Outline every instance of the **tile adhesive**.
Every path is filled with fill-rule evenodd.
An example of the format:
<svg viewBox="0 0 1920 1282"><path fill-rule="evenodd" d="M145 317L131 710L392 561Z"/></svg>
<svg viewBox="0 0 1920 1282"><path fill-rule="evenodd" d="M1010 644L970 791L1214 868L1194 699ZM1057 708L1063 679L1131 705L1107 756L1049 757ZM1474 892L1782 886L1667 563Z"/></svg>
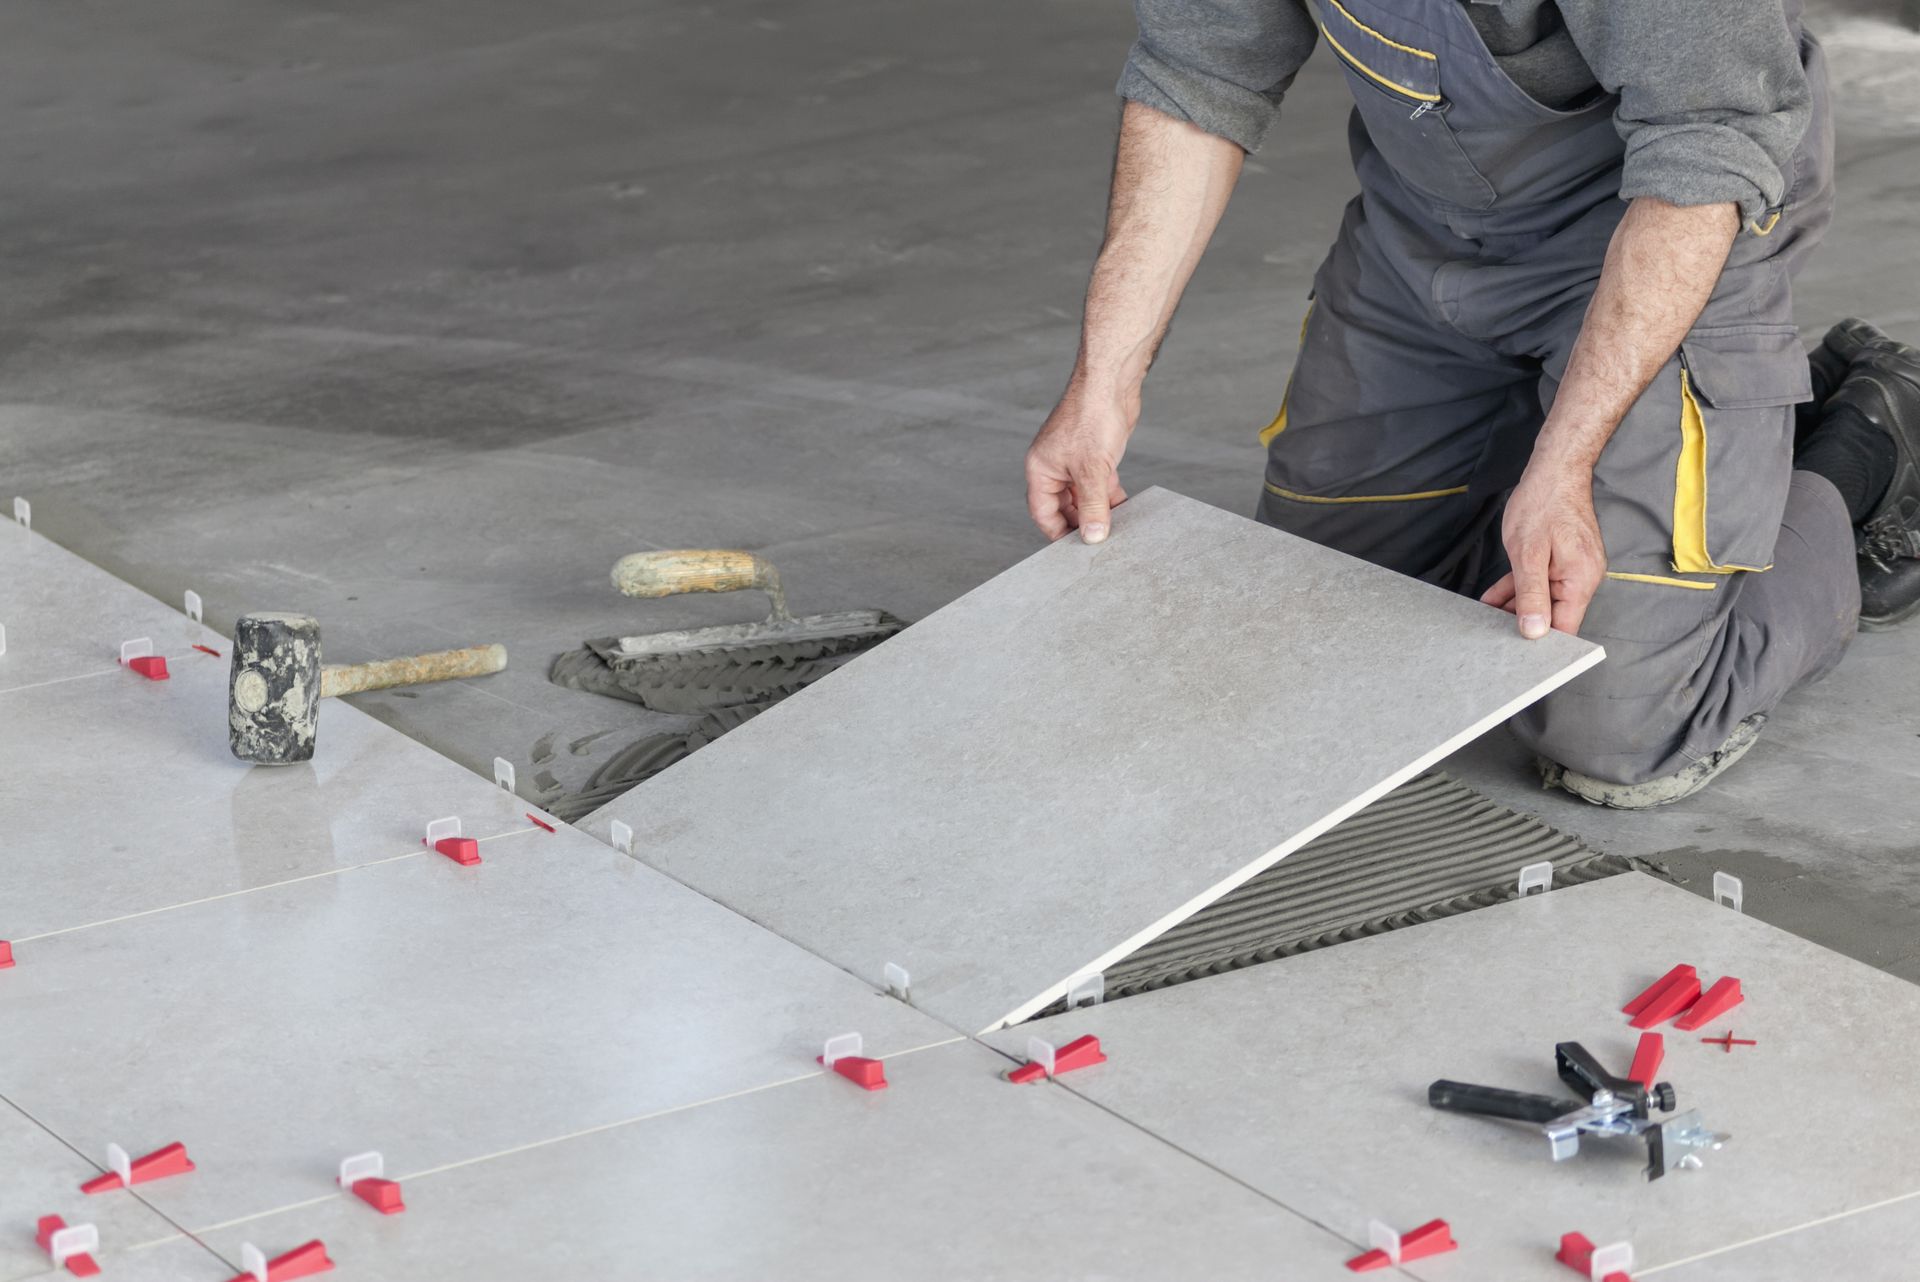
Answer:
<svg viewBox="0 0 1920 1282"><path fill-rule="evenodd" d="M1577 884L1632 870L1660 872L1643 861L1601 854L1542 822L1502 806L1438 771L1411 780L1108 969L1105 976L1106 998L1124 997L1485 907L1516 897L1519 870L1528 864L1551 861L1556 885Z"/></svg>

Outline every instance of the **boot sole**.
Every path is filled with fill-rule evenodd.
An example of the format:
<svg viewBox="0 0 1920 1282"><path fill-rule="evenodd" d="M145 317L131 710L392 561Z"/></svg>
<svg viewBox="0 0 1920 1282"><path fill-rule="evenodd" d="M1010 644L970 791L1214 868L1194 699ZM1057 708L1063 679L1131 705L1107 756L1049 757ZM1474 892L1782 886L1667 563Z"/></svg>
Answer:
<svg viewBox="0 0 1920 1282"><path fill-rule="evenodd" d="M1920 614L1920 598L1890 615L1872 617L1862 615L1857 623L1860 631L1871 632L1888 631Z"/></svg>

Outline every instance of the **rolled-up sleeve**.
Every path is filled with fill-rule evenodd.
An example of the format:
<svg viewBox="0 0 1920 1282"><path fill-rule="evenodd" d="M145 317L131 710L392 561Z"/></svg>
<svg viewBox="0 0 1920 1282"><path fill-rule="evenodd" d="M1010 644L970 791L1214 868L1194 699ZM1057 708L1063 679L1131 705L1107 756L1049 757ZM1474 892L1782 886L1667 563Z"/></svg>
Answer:
<svg viewBox="0 0 1920 1282"><path fill-rule="evenodd" d="M1663 0L1562 0L1560 10L1574 41L1603 87L1620 95L1615 124L1626 145L1621 197L1651 196L1682 206L1735 201L1747 220L1783 202L1795 152L1810 123L1812 98L1796 39L1779 0L1691 0L1682 6Z"/></svg>
<svg viewBox="0 0 1920 1282"><path fill-rule="evenodd" d="M1282 96L1312 52L1317 32L1303 0L1134 0L1139 32L1117 87L1120 96L1188 121L1251 152L1256 150L1276 117Z"/></svg>

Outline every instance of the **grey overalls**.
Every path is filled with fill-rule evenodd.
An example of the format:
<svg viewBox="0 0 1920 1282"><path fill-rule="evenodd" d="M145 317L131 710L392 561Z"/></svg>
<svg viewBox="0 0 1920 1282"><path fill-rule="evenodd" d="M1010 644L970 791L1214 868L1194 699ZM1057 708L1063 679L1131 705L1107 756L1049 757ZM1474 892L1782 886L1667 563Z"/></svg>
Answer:
<svg viewBox="0 0 1920 1282"><path fill-rule="evenodd" d="M1565 370L1612 233L1627 207L1618 197L1623 155L1611 94L1569 111L1547 109L1518 88L1492 59L1460 0L1312 0L1329 51L1340 59L1356 103L1349 140L1361 187L1319 272L1294 371L1278 417L1261 435L1271 454L1258 516L1267 523L1461 592L1480 593L1506 571L1499 518ZM1746 224L1701 320L1620 425L1596 467L1593 492L1609 568L1581 630L1607 649L1607 660L1514 721L1515 733L1542 755L1597 778L1631 784L1674 772L1721 747L1741 719L1770 710L1791 687L1830 668L1854 630L1859 600L1851 531L1841 498L1824 479L1791 470L1794 404L1810 397L1809 369L1791 314L1790 279L1830 221L1833 141L1820 48L1803 37L1803 56L1815 96L1813 122L1796 156L1784 206Z"/></svg>

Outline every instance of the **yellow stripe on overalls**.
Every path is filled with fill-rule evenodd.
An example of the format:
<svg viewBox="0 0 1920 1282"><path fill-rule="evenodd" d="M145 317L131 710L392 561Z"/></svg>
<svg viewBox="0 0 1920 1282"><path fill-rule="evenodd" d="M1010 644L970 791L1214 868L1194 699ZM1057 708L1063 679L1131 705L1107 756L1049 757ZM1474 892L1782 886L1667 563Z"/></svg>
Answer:
<svg viewBox="0 0 1920 1282"><path fill-rule="evenodd" d="M1410 88L1388 78L1370 68L1338 42L1323 21L1319 27L1332 48L1350 65L1363 74L1395 92L1420 101L1435 103L1442 101L1439 93L1428 93ZM1417 54L1425 51L1410 50Z"/></svg>
<svg viewBox="0 0 1920 1282"><path fill-rule="evenodd" d="M1664 576L1627 572L1607 572L1606 577L1610 579L1700 590L1714 590L1718 585L1714 583L1673 578Z"/></svg>
<svg viewBox="0 0 1920 1282"><path fill-rule="evenodd" d="M1340 496L1320 496L1298 493L1268 482L1265 486L1267 491L1279 497L1299 502L1315 504L1343 504L1411 501L1437 499L1466 493L1469 487L1464 485L1428 491L1392 494Z"/></svg>
<svg viewBox="0 0 1920 1282"><path fill-rule="evenodd" d="M1684 573L1729 574L1740 571L1759 572L1772 567L1715 564L1709 552L1707 537L1707 440L1704 419L1691 386L1688 371L1683 362L1680 372L1681 411L1681 448L1677 465L1673 521L1673 570Z"/></svg>
<svg viewBox="0 0 1920 1282"><path fill-rule="evenodd" d="M1330 4L1356 28L1392 48L1420 57L1429 61L1436 61L1436 55L1432 52L1400 43L1361 22L1338 0L1329 0Z"/></svg>
<svg viewBox="0 0 1920 1282"><path fill-rule="evenodd" d="M1288 406L1295 372L1290 371L1281 406L1272 422L1259 433L1258 440L1263 447L1269 446L1274 438L1286 429L1288 418ZM1310 298L1300 329L1298 348L1304 349L1308 325L1318 300ZM1297 349L1294 370L1297 371L1300 353Z"/></svg>

